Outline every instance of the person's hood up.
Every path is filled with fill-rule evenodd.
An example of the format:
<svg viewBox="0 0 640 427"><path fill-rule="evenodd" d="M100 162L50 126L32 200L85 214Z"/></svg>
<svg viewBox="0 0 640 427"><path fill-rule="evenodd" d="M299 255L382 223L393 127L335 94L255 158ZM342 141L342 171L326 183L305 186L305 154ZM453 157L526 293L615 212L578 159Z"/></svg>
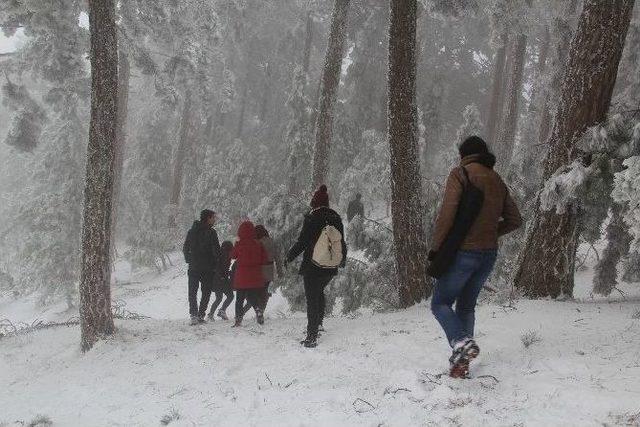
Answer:
<svg viewBox="0 0 640 427"><path fill-rule="evenodd" d="M243 240L246 239L254 239L256 238L256 234L254 224L250 221L244 221L239 227L238 231L238 235L239 239Z"/></svg>

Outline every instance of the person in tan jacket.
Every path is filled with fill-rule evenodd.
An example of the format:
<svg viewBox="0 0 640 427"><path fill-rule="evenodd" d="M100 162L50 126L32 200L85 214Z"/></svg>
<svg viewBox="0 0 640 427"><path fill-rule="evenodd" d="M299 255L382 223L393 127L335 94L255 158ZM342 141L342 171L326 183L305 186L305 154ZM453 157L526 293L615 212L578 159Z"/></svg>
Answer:
<svg viewBox="0 0 640 427"><path fill-rule="evenodd" d="M499 237L518 229L522 224L522 218L518 209L501 177L494 171L495 157L489 150L485 141L477 136L471 136L460 145L459 152L461 159L460 165L454 168L447 178L443 200L435 225L430 260L434 257L453 225L461 196L467 183L464 168L471 184L481 190L484 195L482 207L445 274L437 279L431 303L431 309L435 317L442 327L453 350L450 360L451 376L462 377L467 375L469 362L479 354L479 348L474 339L475 308L478 296L496 261ZM455 311L451 308L455 302Z"/></svg>

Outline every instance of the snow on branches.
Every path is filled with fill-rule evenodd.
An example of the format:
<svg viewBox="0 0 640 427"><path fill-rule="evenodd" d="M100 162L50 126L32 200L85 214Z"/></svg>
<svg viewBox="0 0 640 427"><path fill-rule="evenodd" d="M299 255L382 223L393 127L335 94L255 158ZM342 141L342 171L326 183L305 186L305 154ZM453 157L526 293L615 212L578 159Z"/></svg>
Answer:
<svg viewBox="0 0 640 427"><path fill-rule="evenodd" d="M634 156L624 160L623 165L627 168L622 171L615 174L614 187L612 194L614 200L619 203L623 203L627 205L627 209L623 216L623 220L629 227L629 232L633 238L632 246L636 250L640 250L640 156Z"/></svg>
<svg viewBox="0 0 640 427"><path fill-rule="evenodd" d="M24 85L19 85L7 80L7 83L2 86L3 104L15 112L4 142L22 152L31 152L37 147L47 115L44 110L32 96Z"/></svg>

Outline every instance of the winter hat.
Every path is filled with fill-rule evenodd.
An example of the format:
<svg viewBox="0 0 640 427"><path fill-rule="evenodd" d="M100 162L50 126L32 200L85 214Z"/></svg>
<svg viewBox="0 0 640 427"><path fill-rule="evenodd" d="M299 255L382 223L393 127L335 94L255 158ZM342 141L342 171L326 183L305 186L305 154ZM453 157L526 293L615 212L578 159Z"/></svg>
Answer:
<svg viewBox="0 0 640 427"><path fill-rule="evenodd" d="M318 189L314 194L310 204L313 209L321 207L329 207L329 196L327 191L327 187L325 185L321 185Z"/></svg>

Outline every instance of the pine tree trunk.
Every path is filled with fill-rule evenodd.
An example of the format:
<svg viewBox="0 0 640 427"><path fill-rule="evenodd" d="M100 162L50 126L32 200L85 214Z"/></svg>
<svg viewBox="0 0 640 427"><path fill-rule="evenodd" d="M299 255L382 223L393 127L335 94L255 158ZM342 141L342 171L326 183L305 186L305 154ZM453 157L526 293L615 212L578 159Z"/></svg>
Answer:
<svg viewBox="0 0 640 427"><path fill-rule="evenodd" d="M178 146L176 150L173 167L173 172L170 197L170 213L168 225L172 228L177 226L176 219L177 219L178 209L181 197L185 163L191 142L190 132L191 128L192 104L191 93L188 88L185 93L185 97L181 119L180 131L178 141Z"/></svg>
<svg viewBox="0 0 640 427"><path fill-rule="evenodd" d="M317 118L314 151L312 185L316 188L327 181L329 172L329 162L334 110L339 83L346 36L347 17L350 0L335 0L329 37L322 78L322 87Z"/></svg>
<svg viewBox="0 0 640 427"><path fill-rule="evenodd" d="M421 180L417 134L416 81L416 34L417 0L392 0L390 8L388 96L389 131L392 207L392 218L396 266L398 274L400 304L405 307L412 305L430 294L426 281L427 248L423 221Z"/></svg>
<svg viewBox="0 0 640 427"><path fill-rule="evenodd" d="M113 193L113 203L111 223L111 248L110 252L112 260L115 260L116 250L115 251L116 230L118 218L118 204L121 192L121 184L124 161L124 153L126 142L126 128L128 113L129 81L130 79L130 66L128 57L125 52L121 51L119 53L118 86L117 125L116 135L115 158Z"/></svg>
<svg viewBox="0 0 640 427"><path fill-rule="evenodd" d="M313 36L313 21L311 13L312 12L308 12L306 22L305 41L303 55L302 64L302 68L305 75L308 79L308 75L310 64L310 59L312 46Z"/></svg>
<svg viewBox="0 0 640 427"><path fill-rule="evenodd" d="M577 0L572 0L566 12L563 16L558 16L554 21L554 38L556 41L555 61L555 66L549 87L545 94L544 100L541 107L542 117L541 116L538 137L538 143L543 144L547 142L553 121L552 113L556 104L551 101L551 97L560 92L563 76L565 71L568 52L572 33L572 29L569 20L576 13L577 4Z"/></svg>
<svg viewBox="0 0 640 427"><path fill-rule="evenodd" d="M492 88L489 110L489 116L487 122L486 133L488 140L492 143L496 140L498 123L499 123L503 108L503 84L505 68L507 45L508 42L506 34L503 34L501 38L501 44L496 53L494 60L494 66Z"/></svg>
<svg viewBox="0 0 640 427"><path fill-rule="evenodd" d="M634 0L613 0L609 2L586 0L579 22L576 34L572 42L553 129L548 142L549 150L545 162L543 181L549 179L555 171L577 159L580 155L576 145L579 138L588 128L605 120L610 103L619 63L633 8ZM554 211L542 211L538 204L515 279L515 286L528 297L547 297L572 296L574 283L575 251L577 243L577 211L570 207L565 214L559 214Z"/></svg>
<svg viewBox="0 0 640 427"><path fill-rule="evenodd" d="M115 17L115 6L113 0L89 0L90 41L91 50L90 55L92 81L90 130L87 152L86 180L82 232L82 253L80 285L80 305L81 347L84 352L90 350L97 340L114 332L114 326L111 309L110 276L110 253L111 219L117 128L118 57Z"/></svg>
<svg viewBox="0 0 640 427"><path fill-rule="evenodd" d="M501 165L504 170L508 168L513 152L519 116L518 108L522 90L525 57L526 53L527 37L523 34L519 34L513 47L512 62L506 96L506 108L504 114L504 120L501 127L497 145L497 155Z"/></svg>
<svg viewBox="0 0 640 427"><path fill-rule="evenodd" d="M594 293L605 296L609 296L618 283L617 278L617 266L622 257L628 253L632 239L627 231L627 227L623 219L624 206L614 203L611 209L611 218L606 230L607 245L604 250L600 259L594 269L593 289Z"/></svg>
<svg viewBox="0 0 640 427"><path fill-rule="evenodd" d="M249 77L249 68L247 65L247 70L244 82L241 99L241 105L237 128L236 133L236 138L242 138L245 116L246 108L248 91Z"/></svg>
<svg viewBox="0 0 640 427"><path fill-rule="evenodd" d="M543 80L547 66L547 60L551 39L549 28L545 26L543 38L540 47L540 49L534 79L535 83L533 86L528 109L529 113L534 113L537 111L536 104L540 90L545 83Z"/></svg>

